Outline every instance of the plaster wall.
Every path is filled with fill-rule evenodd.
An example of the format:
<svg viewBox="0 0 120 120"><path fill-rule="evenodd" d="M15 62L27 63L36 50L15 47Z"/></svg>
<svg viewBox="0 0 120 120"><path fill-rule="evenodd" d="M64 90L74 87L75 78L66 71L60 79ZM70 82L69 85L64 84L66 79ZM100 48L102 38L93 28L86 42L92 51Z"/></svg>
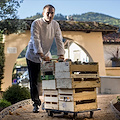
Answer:
<svg viewBox="0 0 120 120"><path fill-rule="evenodd" d="M63 37L65 37L74 40L74 42L81 46L88 54L91 58L91 61L98 62L99 62L99 72L100 76L104 76L106 75L105 68L104 56L103 47L102 33L100 32L93 32L89 33L73 31L62 31ZM2 91L7 90L5 89L12 85L12 71L15 63L18 56L27 45L30 39L30 31L27 31L23 34L11 34L7 36L5 36L5 68L4 78L2 82L3 82L2 87Z"/></svg>
<svg viewBox="0 0 120 120"><path fill-rule="evenodd" d="M3 82L2 87L2 91L3 91L7 90L5 89L12 85L12 74L13 68L17 58L22 51L27 45L30 39L30 33L31 32L27 31L23 34L13 34L5 36L5 50L4 48L5 56L5 68L4 68L5 70L4 75L4 79L1 81Z"/></svg>
<svg viewBox="0 0 120 120"><path fill-rule="evenodd" d="M120 76L101 76L101 88L100 92L103 94L120 94L120 86L119 88L120 82Z"/></svg>
<svg viewBox="0 0 120 120"><path fill-rule="evenodd" d="M106 67L106 75L109 76L120 76L120 67Z"/></svg>

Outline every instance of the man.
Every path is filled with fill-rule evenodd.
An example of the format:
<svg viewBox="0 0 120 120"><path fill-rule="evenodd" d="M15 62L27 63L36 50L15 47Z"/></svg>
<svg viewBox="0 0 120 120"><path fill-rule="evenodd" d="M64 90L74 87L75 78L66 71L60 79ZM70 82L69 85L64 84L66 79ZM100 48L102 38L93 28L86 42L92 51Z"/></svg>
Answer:
<svg viewBox="0 0 120 120"><path fill-rule="evenodd" d="M58 23L54 20L53 20L55 12L55 8L51 5L46 5L43 9L43 18L37 19L34 21L33 22L31 26L31 36L30 40L28 44L28 48L26 54L26 59L28 67L30 82L30 86L31 98L34 103L33 105L34 107L33 112L35 113L39 112L39 107L41 104L41 102L39 98L39 95L37 87L37 81L39 78L40 68L40 64L42 60L46 61L50 61L51 58L50 49L54 38L57 38L55 39L56 41L57 51L58 59L64 59L64 46L62 40L62 36L60 28Z"/></svg>

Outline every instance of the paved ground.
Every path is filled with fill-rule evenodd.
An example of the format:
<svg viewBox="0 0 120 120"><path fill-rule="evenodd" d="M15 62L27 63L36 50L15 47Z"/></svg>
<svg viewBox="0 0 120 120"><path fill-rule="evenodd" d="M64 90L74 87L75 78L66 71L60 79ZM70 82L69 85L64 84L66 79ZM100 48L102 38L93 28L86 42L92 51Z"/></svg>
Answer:
<svg viewBox="0 0 120 120"><path fill-rule="evenodd" d="M73 115L71 114L66 115L60 114L54 114L54 117L51 117L47 115L46 111L43 111L40 107L40 112L38 113L32 113L32 109L33 109L32 105L27 105L25 106L20 108L15 111L14 111L12 115L8 115L3 118L2 120L73 120ZM111 108L110 103L110 101L118 96L119 95L98 95L98 105L100 109L101 107L101 110L97 111L95 111L93 116L94 118L89 119L89 113L80 113L78 114L76 119L74 120L118 120L115 117L114 113ZM40 97L42 100L43 102L43 97Z"/></svg>

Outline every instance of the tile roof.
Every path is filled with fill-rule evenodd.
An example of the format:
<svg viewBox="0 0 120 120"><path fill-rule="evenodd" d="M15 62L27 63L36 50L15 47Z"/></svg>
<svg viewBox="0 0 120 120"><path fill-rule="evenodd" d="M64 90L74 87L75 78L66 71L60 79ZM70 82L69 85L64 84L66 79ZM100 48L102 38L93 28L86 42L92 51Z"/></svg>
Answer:
<svg viewBox="0 0 120 120"><path fill-rule="evenodd" d="M106 33L111 32L117 32L118 31L118 27L117 27L110 25L102 23L94 22L88 22L74 21L57 21L59 24L62 31L77 31L92 32L90 31L97 32L102 32ZM33 20L27 20L29 19L25 20L27 22L28 26L29 30L31 25L31 24Z"/></svg>
<svg viewBox="0 0 120 120"><path fill-rule="evenodd" d="M118 33L112 33L104 35L103 36L103 43L111 43L109 44L114 43L120 43L120 32Z"/></svg>

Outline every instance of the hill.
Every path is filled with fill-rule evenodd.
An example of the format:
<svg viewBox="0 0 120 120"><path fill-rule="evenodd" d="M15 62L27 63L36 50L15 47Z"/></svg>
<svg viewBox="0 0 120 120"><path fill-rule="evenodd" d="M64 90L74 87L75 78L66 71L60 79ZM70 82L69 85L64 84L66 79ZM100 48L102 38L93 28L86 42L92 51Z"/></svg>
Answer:
<svg viewBox="0 0 120 120"><path fill-rule="evenodd" d="M69 15L69 18L71 18L76 21L92 21L90 22L94 21L108 24L116 26L120 28L120 19L112 17L113 16L106 15L101 13L89 12L88 13L84 13L80 15L81 14L77 14ZM67 16L65 15L60 14L56 14L54 18L56 20L67 20ZM42 17L42 14L41 13L37 13L36 15L29 17L25 18L28 19L36 19Z"/></svg>

